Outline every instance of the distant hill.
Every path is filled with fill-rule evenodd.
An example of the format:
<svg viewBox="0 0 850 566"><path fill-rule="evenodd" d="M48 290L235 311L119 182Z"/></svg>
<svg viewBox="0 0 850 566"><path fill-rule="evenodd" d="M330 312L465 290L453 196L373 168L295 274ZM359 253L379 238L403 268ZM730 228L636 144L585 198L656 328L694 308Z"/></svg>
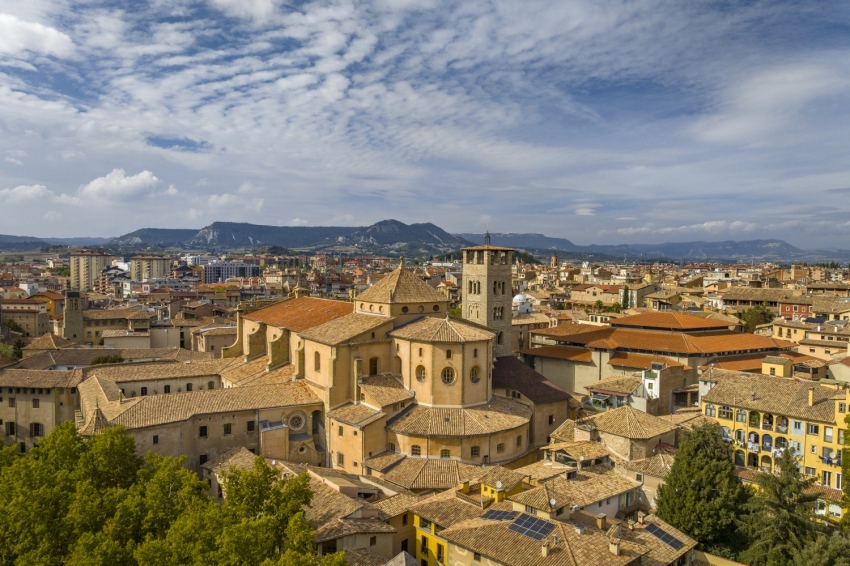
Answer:
<svg viewBox="0 0 850 566"><path fill-rule="evenodd" d="M161 246L180 246L197 234L198 230L188 229L171 229L143 228L108 241L110 245L130 246L160 245Z"/></svg>
<svg viewBox="0 0 850 566"><path fill-rule="evenodd" d="M191 247L213 247L217 248L236 247L251 247L276 245L291 248L314 246L323 241L350 234L359 228L353 227L299 227L257 225L246 223L216 222L206 227L201 229L185 240L186 244Z"/></svg>
<svg viewBox="0 0 850 566"><path fill-rule="evenodd" d="M96 237L69 237L67 238L39 238L51 245L88 247L92 247L101 246L114 238Z"/></svg>
<svg viewBox="0 0 850 566"><path fill-rule="evenodd" d="M36 249L40 247L48 245L44 240L28 236L0 235L0 250L11 251L26 251Z"/></svg>
<svg viewBox="0 0 850 566"><path fill-rule="evenodd" d="M422 244L430 246L453 248L471 245L470 241L447 232L432 223L425 223L408 225L396 220L391 219L382 221L368 227L358 229L345 237L346 241L390 246L402 243L407 244Z"/></svg>
<svg viewBox="0 0 850 566"><path fill-rule="evenodd" d="M550 237L537 233L491 233L491 243L495 245L520 248L545 249L565 251L578 251L579 246L577 246L569 240L564 238L556 238ZM456 235L460 237L478 244L483 243L484 234L461 233Z"/></svg>

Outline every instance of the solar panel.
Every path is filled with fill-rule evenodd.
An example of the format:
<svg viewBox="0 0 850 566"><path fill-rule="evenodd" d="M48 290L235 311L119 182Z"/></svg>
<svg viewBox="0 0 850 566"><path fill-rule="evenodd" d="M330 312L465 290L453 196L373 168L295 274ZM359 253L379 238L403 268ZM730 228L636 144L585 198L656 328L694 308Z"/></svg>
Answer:
<svg viewBox="0 0 850 566"><path fill-rule="evenodd" d="M510 524L508 528L513 531L538 541L542 540L554 529L554 525L548 522L523 513L515 521Z"/></svg>
<svg viewBox="0 0 850 566"><path fill-rule="evenodd" d="M500 521L513 519L519 513L516 511L490 510L485 513L482 517L483 519L496 520Z"/></svg>
<svg viewBox="0 0 850 566"><path fill-rule="evenodd" d="M681 549L684 546L683 543L656 525L649 523L646 528L647 531L669 546L677 550Z"/></svg>

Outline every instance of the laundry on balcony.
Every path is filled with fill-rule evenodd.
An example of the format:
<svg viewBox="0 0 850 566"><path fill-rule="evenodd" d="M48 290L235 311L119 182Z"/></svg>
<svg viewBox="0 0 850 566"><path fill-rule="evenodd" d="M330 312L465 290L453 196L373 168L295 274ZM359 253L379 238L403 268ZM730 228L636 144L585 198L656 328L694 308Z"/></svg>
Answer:
<svg viewBox="0 0 850 566"><path fill-rule="evenodd" d="M756 453L760 452L760 445L757 443L750 442L749 444L748 442L748 450L751 452Z"/></svg>

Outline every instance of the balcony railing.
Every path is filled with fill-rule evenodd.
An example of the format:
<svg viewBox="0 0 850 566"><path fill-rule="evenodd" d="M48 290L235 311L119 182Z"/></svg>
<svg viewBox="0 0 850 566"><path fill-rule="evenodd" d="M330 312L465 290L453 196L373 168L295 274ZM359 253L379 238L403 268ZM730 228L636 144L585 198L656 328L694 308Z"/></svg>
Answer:
<svg viewBox="0 0 850 566"><path fill-rule="evenodd" d="M748 448L749 452L754 453L758 453L762 450L759 444L750 442L752 443L748 443Z"/></svg>
<svg viewBox="0 0 850 566"><path fill-rule="evenodd" d="M761 425L762 430L766 430L771 431L773 430L773 426L772 423L762 423L762 427Z"/></svg>
<svg viewBox="0 0 850 566"><path fill-rule="evenodd" d="M788 431L788 425L777 424L776 429L777 432L783 433L787 433Z"/></svg>

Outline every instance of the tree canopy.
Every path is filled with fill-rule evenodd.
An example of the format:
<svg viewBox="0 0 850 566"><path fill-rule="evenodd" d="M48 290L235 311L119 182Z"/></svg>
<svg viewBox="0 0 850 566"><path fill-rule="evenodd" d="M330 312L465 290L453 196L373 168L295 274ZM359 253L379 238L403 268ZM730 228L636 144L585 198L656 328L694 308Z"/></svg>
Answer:
<svg viewBox="0 0 850 566"><path fill-rule="evenodd" d="M718 425L706 425L688 430L684 430L674 462L664 484L658 490L656 503L659 517L699 541L703 547L725 555L735 554L738 545L737 522L749 497L748 491L735 475L731 449L722 439Z"/></svg>
<svg viewBox="0 0 850 566"><path fill-rule="evenodd" d="M758 304L742 312L740 316L741 319L744 323L744 328L746 332L751 333L755 332L757 326L771 322L775 316L773 314L769 309L766 304Z"/></svg>
<svg viewBox="0 0 850 566"><path fill-rule="evenodd" d="M183 460L150 454L143 458L136 455L135 442L121 427L113 427L89 438L80 437L70 421L55 428L30 454L20 455L15 446L0 450L0 565L28 565L115 566L154 565L277 566L290 563L299 566L345 566L344 555L332 554L319 559L313 547L313 533L302 510L313 498L306 474L286 480L260 456L250 470L232 469L224 474L225 501L221 506L206 494L207 486L195 473L183 467Z"/></svg>

